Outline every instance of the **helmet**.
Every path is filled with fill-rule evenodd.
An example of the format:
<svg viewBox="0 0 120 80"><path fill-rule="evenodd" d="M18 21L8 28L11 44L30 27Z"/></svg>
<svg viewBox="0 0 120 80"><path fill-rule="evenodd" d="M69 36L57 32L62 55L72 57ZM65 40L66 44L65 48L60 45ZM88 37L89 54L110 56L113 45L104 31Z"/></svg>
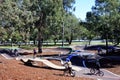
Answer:
<svg viewBox="0 0 120 80"><path fill-rule="evenodd" d="M66 58L66 62L69 62L71 60L68 58Z"/></svg>

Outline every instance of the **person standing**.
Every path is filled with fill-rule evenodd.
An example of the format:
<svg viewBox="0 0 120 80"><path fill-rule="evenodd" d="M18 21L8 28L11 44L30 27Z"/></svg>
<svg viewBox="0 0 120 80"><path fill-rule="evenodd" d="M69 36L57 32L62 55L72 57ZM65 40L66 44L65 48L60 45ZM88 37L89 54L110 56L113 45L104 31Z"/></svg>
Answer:
<svg viewBox="0 0 120 80"><path fill-rule="evenodd" d="M18 50L16 48L14 51L14 55L17 56L18 56Z"/></svg>
<svg viewBox="0 0 120 80"><path fill-rule="evenodd" d="M34 47L33 52L33 58L35 58L37 53L36 49Z"/></svg>
<svg viewBox="0 0 120 80"><path fill-rule="evenodd" d="M103 48L99 47L98 47L97 51L98 49L98 54L102 54L102 49Z"/></svg>

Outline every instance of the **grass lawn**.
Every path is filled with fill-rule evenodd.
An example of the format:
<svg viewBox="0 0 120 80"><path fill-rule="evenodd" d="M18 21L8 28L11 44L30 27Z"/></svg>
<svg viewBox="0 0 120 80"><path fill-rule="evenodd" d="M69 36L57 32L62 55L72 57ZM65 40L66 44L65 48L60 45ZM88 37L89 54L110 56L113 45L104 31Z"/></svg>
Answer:
<svg viewBox="0 0 120 80"><path fill-rule="evenodd" d="M79 45L77 46L81 45L85 46L87 44L88 46L89 42L87 41L73 41L71 45L70 45L66 42L64 42L64 46L62 46L62 43L56 43L56 44L55 46L53 42L48 43L44 43L42 48L47 48L56 47L65 48L69 48L69 46L75 45ZM30 49L37 48L37 44L36 46L32 45L21 45L20 48L26 49ZM107 43L100 41L91 41L90 45L104 45ZM11 46L13 47L9 46L0 46L0 48L2 48L15 49L19 47L17 46ZM110 42L107 44L112 45L112 43Z"/></svg>
<svg viewBox="0 0 120 80"><path fill-rule="evenodd" d="M9 46L0 46L0 48L4 48L11 49L17 49L19 47L15 46L11 46L13 47Z"/></svg>
<svg viewBox="0 0 120 80"><path fill-rule="evenodd" d="M85 44L89 45L89 42L87 41L83 41L79 42L72 42L72 45L87 45ZM91 41L90 45L106 45L106 43L105 42L97 41ZM107 44L112 45L112 43L110 42Z"/></svg>

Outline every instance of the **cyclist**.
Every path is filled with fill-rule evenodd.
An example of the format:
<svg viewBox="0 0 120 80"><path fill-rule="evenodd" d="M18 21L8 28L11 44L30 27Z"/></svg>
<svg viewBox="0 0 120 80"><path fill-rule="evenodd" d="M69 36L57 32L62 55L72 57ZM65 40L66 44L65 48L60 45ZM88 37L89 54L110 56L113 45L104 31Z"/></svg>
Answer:
<svg viewBox="0 0 120 80"><path fill-rule="evenodd" d="M100 47L98 47L98 54L102 54L102 48Z"/></svg>
<svg viewBox="0 0 120 80"><path fill-rule="evenodd" d="M68 73L71 74L72 72L72 66L71 61L67 58L65 63L64 64L65 68L64 73L65 76L67 72Z"/></svg>
<svg viewBox="0 0 120 80"><path fill-rule="evenodd" d="M96 68L99 72L100 70L100 66L99 59L96 59L96 64L95 62L96 66Z"/></svg>
<svg viewBox="0 0 120 80"><path fill-rule="evenodd" d="M100 64L99 59L96 59L95 62L94 67L90 69L90 71L91 73L99 76L103 76L104 74L100 69Z"/></svg>
<svg viewBox="0 0 120 80"><path fill-rule="evenodd" d="M100 64L99 59L96 59L96 67L97 73L96 71L95 75L103 76L104 74L100 69Z"/></svg>

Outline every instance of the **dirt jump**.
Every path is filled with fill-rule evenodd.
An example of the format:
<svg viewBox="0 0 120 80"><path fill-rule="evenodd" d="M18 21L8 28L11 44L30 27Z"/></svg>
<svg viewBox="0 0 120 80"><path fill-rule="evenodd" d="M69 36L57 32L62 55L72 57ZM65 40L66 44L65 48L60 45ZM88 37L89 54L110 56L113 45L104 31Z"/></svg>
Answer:
<svg viewBox="0 0 120 80"><path fill-rule="evenodd" d="M40 57L35 57L37 58L20 58L24 61L22 62L26 62L30 60L31 61L39 61L48 66L55 69L65 69L65 67L64 66L60 66L53 63L48 60L39 58ZM76 71L80 71L81 69L81 68L76 66L72 66L72 69ZM19 60L20 60L20 59L19 58Z"/></svg>

